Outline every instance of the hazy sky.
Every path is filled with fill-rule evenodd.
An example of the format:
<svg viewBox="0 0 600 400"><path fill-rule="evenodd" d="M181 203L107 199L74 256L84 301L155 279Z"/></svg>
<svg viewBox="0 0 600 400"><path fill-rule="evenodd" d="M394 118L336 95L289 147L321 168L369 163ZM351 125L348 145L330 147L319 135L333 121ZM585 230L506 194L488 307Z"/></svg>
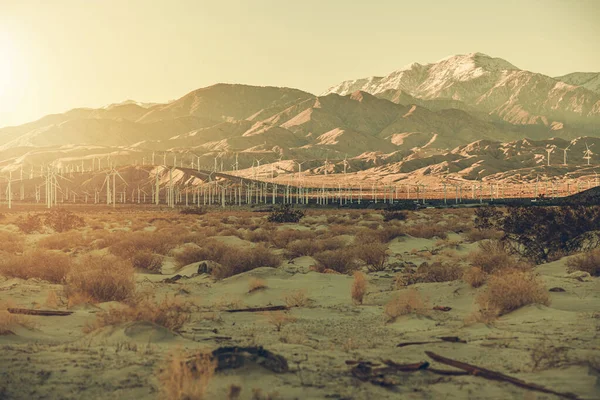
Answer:
<svg viewBox="0 0 600 400"><path fill-rule="evenodd" d="M195 89L221 82L294 87L318 94L342 80L385 74L412 62L428 63L452 55L478 51L507 60L519 67L553 76L576 71L600 71L600 1L532 0L429 0L305 0L299 1L275 0L0 0L0 126L24 123L50 113L62 112L75 107L96 107L129 99L159 102L177 98Z"/></svg>

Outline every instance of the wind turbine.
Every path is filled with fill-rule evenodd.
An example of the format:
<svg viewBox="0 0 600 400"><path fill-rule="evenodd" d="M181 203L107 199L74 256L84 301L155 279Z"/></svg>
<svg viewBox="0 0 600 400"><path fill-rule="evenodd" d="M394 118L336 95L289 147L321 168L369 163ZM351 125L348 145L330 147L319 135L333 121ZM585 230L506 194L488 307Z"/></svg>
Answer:
<svg viewBox="0 0 600 400"><path fill-rule="evenodd" d="M570 142L568 146L566 148L562 149L563 151L563 165L566 166L567 164L567 152L572 144L572 142Z"/></svg>
<svg viewBox="0 0 600 400"><path fill-rule="evenodd" d="M547 166L550 166L550 155L554 150L556 148L552 147L550 148L546 148L545 150L547 153Z"/></svg>
<svg viewBox="0 0 600 400"><path fill-rule="evenodd" d="M591 146L593 146L593 144L590 146L589 147L587 143L585 143L586 147L586 150L584 151L584 155L583 159L587 160L587 165L590 165L591 155L592 157L593 153L590 149Z"/></svg>

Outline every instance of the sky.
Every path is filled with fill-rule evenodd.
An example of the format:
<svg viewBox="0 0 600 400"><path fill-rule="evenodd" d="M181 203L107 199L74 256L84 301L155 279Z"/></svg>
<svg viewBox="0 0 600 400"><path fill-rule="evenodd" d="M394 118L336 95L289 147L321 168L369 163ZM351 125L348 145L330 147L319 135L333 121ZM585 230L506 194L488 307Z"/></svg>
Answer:
<svg viewBox="0 0 600 400"><path fill-rule="evenodd" d="M193 90L220 82L293 87L317 94L344 80L386 74L413 62L430 63L451 55L478 52L505 59L520 68L555 76L577 71L600 71L600 1L592 0L418 0L304 0L300 2L274 0L0 0L0 127L20 124L77 107L99 107L128 99L144 102L163 102L178 98Z"/></svg>

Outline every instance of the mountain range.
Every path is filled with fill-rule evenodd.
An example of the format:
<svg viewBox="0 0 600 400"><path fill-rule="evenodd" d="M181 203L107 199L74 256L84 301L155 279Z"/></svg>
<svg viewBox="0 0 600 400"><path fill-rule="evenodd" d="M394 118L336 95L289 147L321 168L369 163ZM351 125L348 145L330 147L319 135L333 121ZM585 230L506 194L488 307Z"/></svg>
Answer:
<svg viewBox="0 0 600 400"><path fill-rule="evenodd" d="M597 164L592 157L589 169L582 153L600 140L600 73L573 73L556 78L520 69L507 61L478 53L452 56L427 65L413 63L385 76L349 80L333 86L319 96L292 88L262 87L233 84L219 84L196 90L165 104L143 104L130 100L96 109L81 108L47 116L25 125L0 128L0 171L6 171L55 163L59 165L90 165L100 159L111 159L119 165L149 163L153 156L156 163L177 158L188 166L193 162L209 170L216 164L225 171L237 169L239 174L286 175L298 170L297 161L307 177L346 170L361 179L380 179L395 180L452 175L457 179L506 178L512 174L549 176L584 173ZM568 165L563 166L563 149L568 147ZM554 148L549 168L546 151Z"/></svg>

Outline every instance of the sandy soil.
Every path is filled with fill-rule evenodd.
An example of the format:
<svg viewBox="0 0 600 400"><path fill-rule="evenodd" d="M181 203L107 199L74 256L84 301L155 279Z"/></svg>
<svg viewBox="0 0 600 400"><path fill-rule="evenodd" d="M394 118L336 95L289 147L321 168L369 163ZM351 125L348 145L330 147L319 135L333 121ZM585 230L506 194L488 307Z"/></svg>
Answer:
<svg viewBox="0 0 600 400"><path fill-rule="evenodd" d="M562 287L565 292L551 292L551 306L530 305L499 318L494 324L466 324L465 319L475 310L474 297L478 290L461 281L413 284L428 301L430 306L447 306L453 308L448 312L430 310L426 315L406 315L389 324L383 319L383 306L401 290L394 290L394 273L393 269L369 274L369 290L363 305L354 305L350 296L351 276L322 274L309 270L315 262L310 256L285 261L279 268L261 268L220 281L201 275L182 279L172 285L159 281L176 273L174 266L162 269L170 275L137 274L138 289L151 291L159 296L170 294L195 302L201 308L178 334L144 321L103 328L88 334L83 333L83 325L114 303L76 306L70 316L27 316L34 328L16 327L12 334L0 336L0 399L160 399L156 375L169 352L178 349L210 349L232 345L260 345L287 358L291 372L278 374L254 364L217 373L209 385L208 399L225 399L228 386L235 384L242 387L241 399L253 399L252 388L279 399L559 399L555 395L532 392L507 383L491 381L477 376L440 376L427 371L399 373L392 377L400 383L389 389L352 377L346 360L367 360L377 362L387 358L399 363L431 362L425 350L503 373L558 391L575 393L582 399L600 399L600 376L583 361L600 358L600 281L597 277L580 280L567 276L565 258L536 268L548 287ZM0 277L0 301L9 301L20 307L43 305L50 291L62 291L61 286L34 279L26 280ZM227 306L256 307L285 304L285 297L297 291L307 294L306 306L291 308L290 315L296 320L285 324L279 332L264 313L228 313ZM417 263L423 261L419 252L433 247L437 239L397 238L389 244L391 262L401 259ZM569 360L537 370L532 369L532 351L547 348L548 358L560 351L567 355ZM434 341L443 336L458 336L468 343L438 343L397 347L400 342ZM462 241L457 253L466 254L477 244L467 244L460 235L452 234L449 239ZM249 282L256 278L265 280L268 287L248 294ZM223 242L244 246L253 245L236 237L219 237ZM437 368L451 368L434 362Z"/></svg>

